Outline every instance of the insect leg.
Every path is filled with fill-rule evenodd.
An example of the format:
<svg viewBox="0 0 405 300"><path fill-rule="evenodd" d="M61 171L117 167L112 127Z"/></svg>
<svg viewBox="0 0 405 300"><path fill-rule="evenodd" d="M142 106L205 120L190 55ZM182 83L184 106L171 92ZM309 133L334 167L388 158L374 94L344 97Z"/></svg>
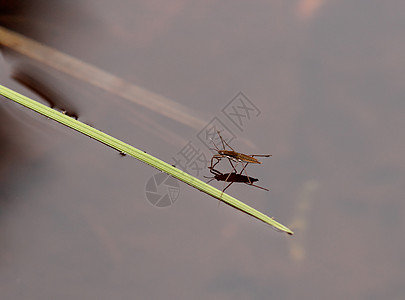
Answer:
<svg viewBox="0 0 405 300"><path fill-rule="evenodd" d="M233 151L236 151L224 140L223 142ZM225 148L225 147L224 146L224 148Z"/></svg>
<svg viewBox="0 0 405 300"><path fill-rule="evenodd" d="M253 184L250 180L250 178L247 173L246 170L246 168L249 163L247 161L244 166L240 173L241 175L243 171L246 175L249 182L250 183L245 183L250 185Z"/></svg>
<svg viewBox="0 0 405 300"><path fill-rule="evenodd" d="M215 179L215 177L210 177L204 176L204 178L210 178L210 180L206 182L207 184L211 182L211 181Z"/></svg>
<svg viewBox="0 0 405 300"><path fill-rule="evenodd" d="M213 169L219 162L223 156L218 154L217 155L213 155L213 157L211 159L211 164L209 168L209 169ZM217 161L213 166L213 160L216 159Z"/></svg>
<svg viewBox="0 0 405 300"><path fill-rule="evenodd" d="M218 203L218 208L221 201L222 201L222 197L225 190L233 184L233 182L230 182L222 191L220 198L220 201ZM224 187L226 183L226 182L225 180Z"/></svg>
<svg viewBox="0 0 405 300"><path fill-rule="evenodd" d="M222 195L229 186L230 188L230 184L231 185L235 182L231 181L223 190L221 196L222 199Z"/></svg>
<svg viewBox="0 0 405 300"><path fill-rule="evenodd" d="M235 172L237 173L237 171L236 167L238 163L238 161L235 167L234 164L233 166L232 159L228 157L227 157L230 164Z"/></svg>
<svg viewBox="0 0 405 300"><path fill-rule="evenodd" d="M224 140L220 134L220 131L217 131L218 135L220 138L223 146L223 150L224 150L226 149L225 144L233 151L235 150Z"/></svg>
<svg viewBox="0 0 405 300"><path fill-rule="evenodd" d="M252 183L246 183L245 181L245 184L253 186L264 190L269 191L268 189L254 184Z"/></svg>
<svg viewBox="0 0 405 300"><path fill-rule="evenodd" d="M218 207L220 203L222 198L223 194L227 188L228 188L235 182L231 181L225 188L223 188L220 198L220 200L218 204ZM224 187L225 185L228 181L227 181L230 175L230 173L224 182Z"/></svg>

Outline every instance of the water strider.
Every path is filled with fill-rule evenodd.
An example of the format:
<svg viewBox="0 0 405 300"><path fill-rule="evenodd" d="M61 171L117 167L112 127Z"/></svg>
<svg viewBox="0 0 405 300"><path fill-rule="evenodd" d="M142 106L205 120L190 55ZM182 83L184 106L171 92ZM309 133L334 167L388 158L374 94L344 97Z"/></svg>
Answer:
<svg viewBox="0 0 405 300"><path fill-rule="evenodd" d="M232 161L236 162L236 164L240 163L244 164L244 165L240 173L245 172L247 178L249 178L247 174L245 169L249 163L260 164L262 163L254 157L269 157L273 155L267 154L257 154L249 155L237 152L223 139L219 131L216 131L222 143L223 149L219 149L213 140L212 142L215 148L218 154L214 154L211 159L211 163L209 169L213 169L219 162L223 158L227 158L236 174L237 172L236 168L233 164ZM227 146L232 150L227 150L226 147ZM218 160L213 164L214 159ZM226 174L232 174L231 172Z"/></svg>

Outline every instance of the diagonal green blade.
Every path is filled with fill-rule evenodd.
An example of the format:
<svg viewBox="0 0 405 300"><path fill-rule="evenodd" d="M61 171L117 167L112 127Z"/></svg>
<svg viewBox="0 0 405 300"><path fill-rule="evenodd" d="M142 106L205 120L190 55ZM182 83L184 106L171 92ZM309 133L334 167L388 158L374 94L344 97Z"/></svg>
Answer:
<svg viewBox="0 0 405 300"><path fill-rule="evenodd" d="M286 233L292 235L293 233L290 229L271 218L240 201L226 194L219 190L163 161L138 149L77 120L46 106L16 92L0 85L0 94L7 98L75 130L88 136L121 152L131 156L151 166L172 176L197 189L214 197L235 208L260 220L272 226L278 230Z"/></svg>

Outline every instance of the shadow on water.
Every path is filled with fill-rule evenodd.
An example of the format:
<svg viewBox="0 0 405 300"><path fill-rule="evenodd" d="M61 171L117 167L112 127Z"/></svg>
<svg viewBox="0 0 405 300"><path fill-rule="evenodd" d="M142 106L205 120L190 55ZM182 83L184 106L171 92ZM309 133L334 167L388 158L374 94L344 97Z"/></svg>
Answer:
<svg viewBox="0 0 405 300"><path fill-rule="evenodd" d="M79 114L73 103L66 98L61 94L50 88L49 87L52 81L51 78L44 78L46 75L42 74L43 79L39 79L41 71L33 67L25 66L24 65L16 68L12 74L12 78L24 86L28 88L34 92L38 95L49 104L50 107L56 109L77 120L79 118Z"/></svg>

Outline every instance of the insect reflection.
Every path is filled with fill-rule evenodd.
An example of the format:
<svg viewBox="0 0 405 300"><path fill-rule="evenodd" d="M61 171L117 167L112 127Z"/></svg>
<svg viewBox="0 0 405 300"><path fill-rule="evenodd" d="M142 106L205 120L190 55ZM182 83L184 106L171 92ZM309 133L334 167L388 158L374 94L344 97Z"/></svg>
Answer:
<svg viewBox="0 0 405 300"><path fill-rule="evenodd" d="M228 188L235 182L244 183L248 185L256 187L264 190L269 191L269 190L263 187L253 184L258 181L258 179L244 175L235 172L229 173L222 173L219 171L215 169L210 167L210 171L214 176L209 177L205 176L203 177L207 178L211 178L210 179L207 183L208 183L215 179L215 180L220 181L224 181L224 187L221 194L221 198L227 188ZM225 184L229 182L228 186Z"/></svg>

